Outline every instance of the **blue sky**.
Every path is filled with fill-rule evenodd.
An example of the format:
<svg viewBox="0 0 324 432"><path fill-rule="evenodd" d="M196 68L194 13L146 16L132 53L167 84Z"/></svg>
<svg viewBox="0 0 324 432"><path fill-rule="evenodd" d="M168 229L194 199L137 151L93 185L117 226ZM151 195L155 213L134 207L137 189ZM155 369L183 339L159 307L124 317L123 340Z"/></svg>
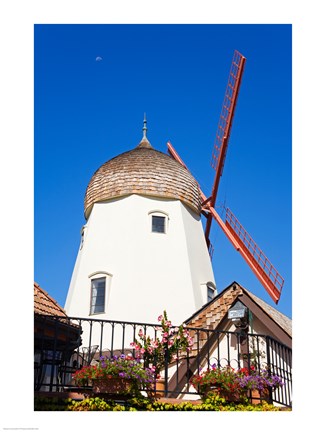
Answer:
<svg viewBox="0 0 324 432"><path fill-rule="evenodd" d="M215 135L234 49L239 50L247 59L230 140L225 167L218 194L218 206L227 205L285 279L283 290L277 309L291 317L292 308L292 113L292 46L290 25L197 25L36 25L34 36L34 119L34 278L63 307L79 245L81 228L85 221L83 214L84 193L94 171L107 160L136 146L141 139L144 111L148 121L148 138L156 150L166 151L166 142L170 140L197 180L206 196L210 193L215 173L210 164ZM271 305L275 305L243 259L233 248L217 224L213 223L211 237L214 248L213 265L218 292L235 280Z"/></svg>

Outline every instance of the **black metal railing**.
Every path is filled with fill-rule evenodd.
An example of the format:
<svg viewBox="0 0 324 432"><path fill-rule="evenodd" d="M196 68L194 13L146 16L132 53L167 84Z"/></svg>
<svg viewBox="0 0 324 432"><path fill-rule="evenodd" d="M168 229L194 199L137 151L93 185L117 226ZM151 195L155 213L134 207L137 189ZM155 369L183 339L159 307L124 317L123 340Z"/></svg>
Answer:
<svg viewBox="0 0 324 432"><path fill-rule="evenodd" d="M35 318L35 341L34 345L35 353L34 365L35 369L35 391L66 391L77 390L73 380L73 373L83 366L95 363L102 356L111 357L115 355L126 354L136 355L135 349L130 345L138 336L139 329L154 339L159 336L159 324L155 324L89 319L74 317L65 318L38 314ZM232 332L186 327L194 342L190 352L179 352L171 359L167 358L168 354L166 350L165 366L161 372L165 382L164 396L169 397L177 397L188 394L198 394L190 382L191 377L198 372L213 365L220 367L231 366L236 369L244 367L250 370L252 366L258 370L266 368L271 374L280 376L285 386L271 392L271 402L291 407L292 395L292 352L290 348L269 336L252 333Z"/></svg>

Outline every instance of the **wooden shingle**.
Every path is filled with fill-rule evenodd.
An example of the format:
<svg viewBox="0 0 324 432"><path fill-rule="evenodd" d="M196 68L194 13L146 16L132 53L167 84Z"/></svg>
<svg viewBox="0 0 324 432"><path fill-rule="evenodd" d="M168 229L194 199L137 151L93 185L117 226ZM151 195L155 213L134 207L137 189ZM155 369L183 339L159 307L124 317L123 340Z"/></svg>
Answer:
<svg viewBox="0 0 324 432"><path fill-rule="evenodd" d="M200 214L201 208L201 202L198 184L190 172L178 162L168 155L156 150L146 141L142 142L134 149L124 153L106 162L95 172L90 181L86 191L84 202L84 207L85 217L88 218L94 203L108 200L132 194L136 194L153 197L179 200L190 207L195 213Z"/></svg>

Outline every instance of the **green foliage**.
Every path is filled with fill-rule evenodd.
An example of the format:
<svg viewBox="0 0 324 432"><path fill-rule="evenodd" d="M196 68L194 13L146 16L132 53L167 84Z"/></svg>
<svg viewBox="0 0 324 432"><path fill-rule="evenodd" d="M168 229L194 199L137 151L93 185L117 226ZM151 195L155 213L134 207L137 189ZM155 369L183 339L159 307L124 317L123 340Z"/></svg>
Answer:
<svg viewBox="0 0 324 432"><path fill-rule="evenodd" d="M56 397L42 397L36 396L34 399L34 410L37 411L64 411L68 410L68 406L71 404L72 400L70 399L64 399Z"/></svg>
<svg viewBox="0 0 324 432"><path fill-rule="evenodd" d="M77 401L70 399L64 399L56 397L35 397L35 411L291 411L291 408L280 408L268 403L264 401L258 404L253 405L247 402L243 403L232 402L230 403L223 398L214 394L210 394L207 398L200 403L196 403L187 401L176 403L154 400L145 397L141 395L127 400L123 403L119 403L115 401L98 397L88 398L81 401Z"/></svg>
<svg viewBox="0 0 324 432"><path fill-rule="evenodd" d="M176 403L157 401L153 401L147 398L141 397L133 398L125 401L125 405L122 405L110 400L105 400L98 397L86 399L80 402L73 401L68 405L68 410L73 411L281 411L281 409L265 402L259 404L253 405L246 403L227 403L223 398L213 395L201 403L186 402Z"/></svg>
<svg viewBox="0 0 324 432"><path fill-rule="evenodd" d="M113 411L118 405L116 402L112 401L107 401L101 398L97 397L95 398L88 398L81 401L72 401L68 408L69 411Z"/></svg>

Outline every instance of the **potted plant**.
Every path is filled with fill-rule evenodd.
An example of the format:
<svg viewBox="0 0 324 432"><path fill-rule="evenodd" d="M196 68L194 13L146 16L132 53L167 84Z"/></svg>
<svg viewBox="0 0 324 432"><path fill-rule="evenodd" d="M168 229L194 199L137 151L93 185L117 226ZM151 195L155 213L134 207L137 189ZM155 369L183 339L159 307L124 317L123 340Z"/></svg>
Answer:
<svg viewBox="0 0 324 432"><path fill-rule="evenodd" d="M151 336L144 333L143 329L140 329L138 333L138 339L135 338L131 345L135 350L135 357L143 360L145 367L153 369L154 371L157 384L161 384L161 377L160 373L167 367L167 365L183 355L186 355L191 349L193 345L193 340L184 324L182 324L178 327L174 327L168 318L166 310L157 318L160 325L155 328L157 331L157 337L153 338Z"/></svg>
<svg viewBox="0 0 324 432"><path fill-rule="evenodd" d="M256 390L260 392L260 394L284 385L280 377L273 375L271 377L267 370L258 371L253 367L250 369L244 368L236 370L229 366L225 367L218 367L214 364L212 367L200 373L195 375L191 378L190 383L195 387L198 392L202 394L202 398L206 398L210 392L215 393L229 401L241 401L247 398L249 390L251 391Z"/></svg>
<svg viewBox="0 0 324 432"><path fill-rule="evenodd" d="M92 384L92 392L97 393L124 394L139 394L140 391L149 387L154 380L154 370L149 368L145 368L139 359L135 359L131 356L120 355L122 356L105 357L101 356L98 364L94 365L86 366L74 373L73 377L77 385L82 386Z"/></svg>
<svg viewBox="0 0 324 432"><path fill-rule="evenodd" d="M194 375L191 379L190 382L200 394L201 393L203 398L207 397L208 393L212 392L217 394L227 400L234 401L239 400L246 396L246 395L239 383L237 374L233 368L229 367L219 368L214 365L211 368L199 374Z"/></svg>
<svg viewBox="0 0 324 432"><path fill-rule="evenodd" d="M250 369L246 368L242 368L238 370L238 381L241 387L246 390L250 390L252 399L252 403L257 403L259 400L264 399L269 402L270 400L270 392L278 388L282 387L284 383L281 378L277 375L271 375L267 369L258 370L255 366L251 366Z"/></svg>

